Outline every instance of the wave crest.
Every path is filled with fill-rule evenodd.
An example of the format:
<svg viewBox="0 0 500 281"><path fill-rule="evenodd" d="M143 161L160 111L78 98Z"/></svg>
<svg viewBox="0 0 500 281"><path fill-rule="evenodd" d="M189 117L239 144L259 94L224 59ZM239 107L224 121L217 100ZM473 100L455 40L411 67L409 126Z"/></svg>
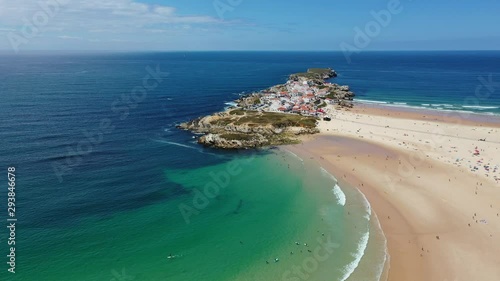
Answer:
<svg viewBox="0 0 500 281"><path fill-rule="evenodd" d="M332 190L335 197L336 197L337 201L341 206L345 206L346 202L346 196L344 192L341 189L337 183Z"/></svg>

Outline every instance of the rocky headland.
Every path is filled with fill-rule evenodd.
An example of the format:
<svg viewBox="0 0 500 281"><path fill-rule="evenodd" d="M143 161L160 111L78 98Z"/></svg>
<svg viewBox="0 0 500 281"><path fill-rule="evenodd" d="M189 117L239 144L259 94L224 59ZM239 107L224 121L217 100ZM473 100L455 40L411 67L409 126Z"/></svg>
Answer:
<svg viewBox="0 0 500 281"><path fill-rule="evenodd" d="M274 86L259 92L244 96L235 102L239 106L215 114L203 117L181 124L179 128L203 135L198 139L198 143L206 146L225 149L242 149L298 143L300 135L314 134L319 132L317 128L317 121L321 118L328 118L323 108L329 105L333 105L338 109L352 107L352 100L354 95L347 86L340 86L325 81L338 75L330 68L323 69L315 68L303 73L291 74L286 84Z"/></svg>

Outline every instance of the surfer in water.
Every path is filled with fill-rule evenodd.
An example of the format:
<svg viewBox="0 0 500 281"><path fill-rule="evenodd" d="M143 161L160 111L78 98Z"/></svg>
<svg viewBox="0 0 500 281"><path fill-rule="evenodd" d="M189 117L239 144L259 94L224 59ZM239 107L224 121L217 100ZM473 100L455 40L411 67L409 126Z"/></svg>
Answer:
<svg viewBox="0 0 500 281"><path fill-rule="evenodd" d="M170 259L174 259L180 256L176 255L168 254L170 255L166 258Z"/></svg>

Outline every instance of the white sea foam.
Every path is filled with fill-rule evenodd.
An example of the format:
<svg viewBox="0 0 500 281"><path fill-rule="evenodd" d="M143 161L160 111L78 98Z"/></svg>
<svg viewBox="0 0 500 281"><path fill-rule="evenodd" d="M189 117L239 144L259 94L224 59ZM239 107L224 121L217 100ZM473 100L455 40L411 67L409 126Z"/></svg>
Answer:
<svg viewBox="0 0 500 281"><path fill-rule="evenodd" d="M372 104L380 104L381 106L394 107L410 108L417 109L425 109L437 111L456 112L473 113L477 112L460 110L461 109L472 109L484 111L494 109L500 109L500 106L464 106L448 104L440 103L433 104L423 103L419 106L413 105L409 105L404 102L390 102L371 100L355 99L356 102ZM491 115L499 115L497 114L489 112L484 112L480 114Z"/></svg>
<svg viewBox="0 0 500 281"><path fill-rule="evenodd" d="M375 212L373 215L374 221L372 219L372 222L376 225L376 229L380 230L381 235L383 238L383 242L384 254L383 261L380 265L378 269L378 275L377 273L378 278L375 280L381 280L382 274L384 273L384 269L386 265L386 262L389 266L390 260L390 256L388 252L387 244L387 240L385 235L382 230L378 217Z"/></svg>
<svg viewBox="0 0 500 281"><path fill-rule="evenodd" d="M467 113L474 113L476 112L465 110L453 110L454 112Z"/></svg>
<svg viewBox="0 0 500 281"><path fill-rule="evenodd" d="M191 149L200 150L196 147L195 147L179 143L172 142L163 140L153 140L153 141L166 144L182 147Z"/></svg>
<svg viewBox="0 0 500 281"><path fill-rule="evenodd" d="M365 254L366 248L367 248L370 236L369 225L368 229L363 235L358 242L356 252L352 254L355 259L343 268L344 275L341 279L341 281L346 281L357 268L362 259ZM365 214L364 218L367 220L368 224L370 223L372 211L371 210L371 206L363 193L362 193L357 189L355 189L359 194L362 198L362 202L366 213Z"/></svg>
<svg viewBox="0 0 500 281"><path fill-rule="evenodd" d="M398 103L394 103L390 104L385 104L381 106L387 107L391 107L406 108L419 108L418 106L414 106L401 103L397 104Z"/></svg>
<svg viewBox="0 0 500 281"><path fill-rule="evenodd" d="M288 150L284 150L287 152L302 162L303 162L303 159L298 156L292 152Z"/></svg>
<svg viewBox="0 0 500 281"><path fill-rule="evenodd" d="M430 106L437 107L454 107L454 105L450 104L430 104Z"/></svg>
<svg viewBox="0 0 500 281"><path fill-rule="evenodd" d="M325 169L322 167L320 167L320 169L323 175L328 176L336 182L338 182L337 178L336 178L330 173Z"/></svg>
<svg viewBox="0 0 500 281"><path fill-rule="evenodd" d="M219 158L222 158L220 154L211 153L206 151L202 148L199 146L192 146L174 142L163 140L152 139L152 141L165 144L182 147L195 150L199 152L204 154L211 155L215 156ZM191 142L192 144L196 144L198 142Z"/></svg>
<svg viewBox="0 0 500 281"><path fill-rule="evenodd" d="M464 108L477 109L481 110L492 109L499 109L500 107L494 106L461 106Z"/></svg>
<svg viewBox="0 0 500 281"><path fill-rule="evenodd" d="M325 169L322 167L320 167L320 169L323 175L331 178L331 179L335 181L335 184L332 190L337 202L342 206L345 206L346 202L346 196L338 184L338 180L330 173Z"/></svg>
<svg viewBox="0 0 500 281"><path fill-rule="evenodd" d="M360 99L355 99L355 101L366 103L370 103L383 104L387 104L387 102L383 101L368 100Z"/></svg>
<svg viewBox="0 0 500 281"><path fill-rule="evenodd" d="M346 202L346 196L344 192L343 192L338 184L336 184L332 190L335 197L336 197L337 201L341 206L345 206Z"/></svg>
<svg viewBox="0 0 500 281"><path fill-rule="evenodd" d="M368 215L367 220L371 220L370 219L372 213L371 208L371 206L369 202L365 196L362 192L356 189L356 190L360 195L363 199L362 201L365 208L365 210L367 214Z"/></svg>
<svg viewBox="0 0 500 281"><path fill-rule="evenodd" d="M365 100L359 99L354 100L362 103L373 104L378 104L385 107L395 107L417 109L423 109L432 111L445 112L454 112L472 114L491 116L499 116L500 113L487 111L488 110L496 110L500 109L500 107L496 106L465 106L446 104L432 104L424 103L420 106L410 105L401 104L396 102L392 103ZM465 109L475 109L477 111L463 110ZM482 111L478 113L477 110Z"/></svg>
<svg viewBox="0 0 500 281"><path fill-rule="evenodd" d="M238 104L234 102L228 102L224 103L224 104L228 106L224 107L224 110L227 110L231 108L239 106L238 105Z"/></svg>
<svg viewBox="0 0 500 281"><path fill-rule="evenodd" d="M445 108L441 107L420 107L422 108L430 111L447 112L455 112L472 113L476 113L472 111L458 110L454 107L456 109Z"/></svg>
<svg viewBox="0 0 500 281"><path fill-rule="evenodd" d="M358 242L357 248L355 253L352 255L355 259L348 264L343 268L343 272L344 274L340 280L343 281L347 280L354 272L358 266L364 255L369 242L370 234L369 230L363 234L363 235Z"/></svg>

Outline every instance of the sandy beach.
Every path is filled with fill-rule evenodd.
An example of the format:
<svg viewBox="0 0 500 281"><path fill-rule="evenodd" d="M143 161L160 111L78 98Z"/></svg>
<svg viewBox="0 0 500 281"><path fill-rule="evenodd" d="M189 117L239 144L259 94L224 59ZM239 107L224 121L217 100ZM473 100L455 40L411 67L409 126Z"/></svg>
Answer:
<svg viewBox="0 0 500 281"><path fill-rule="evenodd" d="M366 196L379 219L387 239L390 257L389 281L434 280L466 281L475 280L500 280L500 245L497 241L500 237L500 124L498 117L452 116L439 113L411 111L394 108L387 109L367 106L361 106L351 111L336 111L330 108L332 121L321 121L319 126L321 133L307 139L301 144L288 147L291 151L302 157L312 158L343 182L360 189Z"/></svg>

